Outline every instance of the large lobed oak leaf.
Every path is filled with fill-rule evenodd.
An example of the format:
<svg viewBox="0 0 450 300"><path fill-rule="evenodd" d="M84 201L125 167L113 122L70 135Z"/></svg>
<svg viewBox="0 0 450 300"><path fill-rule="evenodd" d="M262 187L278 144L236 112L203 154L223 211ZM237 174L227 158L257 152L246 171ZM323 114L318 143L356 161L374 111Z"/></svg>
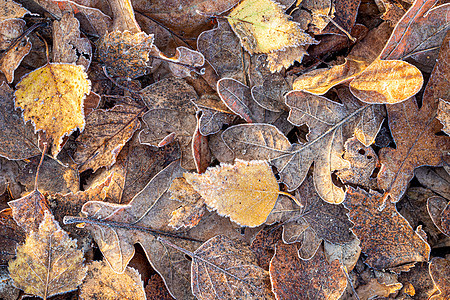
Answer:
<svg viewBox="0 0 450 300"><path fill-rule="evenodd" d="M268 163L264 161L247 161L236 160L235 165L222 164L218 167L210 168L203 174L187 173L183 175L187 182L205 199L205 203L211 208L217 211L218 215L229 216L231 220L241 225L253 227L261 225L267 218L274 206L280 192L277 181Z"/></svg>
<svg viewBox="0 0 450 300"><path fill-rule="evenodd" d="M23 109L23 116L25 121L31 120L35 127L36 131L41 130L45 131L47 137L52 139L52 153L55 158L60 151L64 136L68 135L78 128L83 131L85 123L83 107L83 103L86 96L90 92L91 86L83 66L68 64L60 64L48 63L42 67L26 75L16 86L15 99L15 104Z"/></svg>
<svg viewBox="0 0 450 300"><path fill-rule="evenodd" d="M288 245L282 243L278 243L274 256L271 261L269 269L272 288L278 299L339 299L345 290L347 283L347 278L344 270L338 260L328 262L321 248L312 259L306 260L299 258L297 254L298 250L297 248L298 244Z"/></svg>
<svg viewBox="0 0 450 300"><path fill-rule="evenodd" d="M447 135L440 136L435 134L441 131L442 126L436 118L439 98L449 98L450 92L448 85L448 79L450 75L449 60L450 50L449 45L450 33L445 39L435 66L423 95L422 106L420 110L414 98L402 103L387 106L390 130L396 144L396 148L384 148L380 150L379 157L382 166L377 178L379 187L387 191L395 202L399 201L404 193L409 182L413 177L415 168L426 165L431 166L440 166L445 159L445 154L450 148L450 139Z"/></svg>
<svg viewBox="0 0 450 300"><path fill-rule="evenodd" d="M321 198L330 203L339 203L343 201L345 191L332 183L332 173L336 170L348 167L349 163L341 158L345 141L354 135L366 146L371 145L377 134L383 120L383 108L379 106L360 104L345 88L338 91L343 104L334 102L324 97L301 91L292 91L286 95L286 103L291 109L288 120L297 127L306 123L311 130L307 136L308 141L303 144L291 144L287 138L275 127L267 124L246 124L233 126L224 131L222 137L229 148L233 150L238 158L266 160L278 169L281 179L288 187L290 191L295 190L303 181L312 163L315 162L314 177L314 184Z"/></svg>
<svg viewBox="0 0 450 300"><path fill-rule="evenodd" d="M45 212L43 220L39 227L38 231L29 232L23 245L18 246L16 254L16 259L9 262L9 271L16 287L23 289L26 293L35 295L45 299L54 295L65 293L76 289L86 275L86 267L83 266L83 252L77 249L77 245L76 240L71 239L67 233L63 231L53 217L49 212Z"/></svg>
<svg viewBox="0 0 450 300"><path fill-rule="evenodd" d="M406 219L397 212L395 205L391 202L386 200L387 196L374 191L366 192L360 188L356 189L350 187L347 191L344 206L350 211L348 214L349 219L354 225L351 229L361 242L361 246L362 250L367 256L365 263L371 267L380 270L389 269L396 272L409 270L417 262L428 261L431 248L422 235L424 233L420 225L415 232Z"/></svg>

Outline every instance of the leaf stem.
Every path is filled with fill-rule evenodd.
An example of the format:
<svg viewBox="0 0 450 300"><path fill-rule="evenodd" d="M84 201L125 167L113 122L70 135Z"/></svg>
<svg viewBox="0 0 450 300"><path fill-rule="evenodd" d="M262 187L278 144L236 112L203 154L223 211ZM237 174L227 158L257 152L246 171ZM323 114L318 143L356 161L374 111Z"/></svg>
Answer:
<svg viewBox="0 0 450 300"><path fill-rule="evenodd" d="M303 207L303 206L299 201L299 200L289 193L281 191L277 192L281 195L284 195L288 197L296 203L299 207Z"/></svg>

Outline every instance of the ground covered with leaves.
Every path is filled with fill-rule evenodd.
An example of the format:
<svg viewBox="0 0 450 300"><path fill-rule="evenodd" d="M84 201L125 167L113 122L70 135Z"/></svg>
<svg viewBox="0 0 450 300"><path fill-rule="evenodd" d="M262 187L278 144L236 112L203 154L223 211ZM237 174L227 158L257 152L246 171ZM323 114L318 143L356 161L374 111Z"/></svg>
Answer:
<svg viewBox="0 0 450 300"><path fill-rule="evenodd" d="M450 299L450 32L450 4L445 0L152 0L0 0L0 299L14 300L26 297L68 299Z"/></svg>

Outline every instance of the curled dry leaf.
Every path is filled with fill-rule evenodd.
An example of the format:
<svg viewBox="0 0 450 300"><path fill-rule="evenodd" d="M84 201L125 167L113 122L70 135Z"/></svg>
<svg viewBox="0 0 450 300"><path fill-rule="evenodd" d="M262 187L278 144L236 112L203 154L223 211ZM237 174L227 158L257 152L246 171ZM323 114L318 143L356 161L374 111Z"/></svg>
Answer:
<svg viewBox="0 0 450 300"><path fill-rule="evenodd" d="M218 167L210 168L203 174L187 173L183 175L186 180L205 200L206 205L212 209L217 210L218 215L229 216L231 220L243 226L255 227L264 223L274 206L280 192L277 181L268 163L264 161L247 161L236 160L235 165L222 164Z"/></svg>
<svg viewBox="0 0 450 300"><path fill-rule="evenodd" d="M431 300L442 300L450 298L450 261L444 258L434 257L430 262L429 267L429 271L432 278L440 293L434 295L429 298Z"/></svg>
<svg viewBox="0 0 450 300"><path fill-rule="evenodd" d="M50 63L36 70L35 70L23 77L16 87L15 98L15 105L23 109L23 115L25 122L31 120L34 125L36 131L41 130L45 131L47 137L52 138L52 153L55 158L60 151L64 136L68 135L78 128L83 131L85 123L83 108L83 102L87 94L89 94L91 87L83 66L68 64L58 64Z"/></svg>
<svg viewBox="0 0 450 300"><path fill-rule="evenodd" d="M38 137L34 132L33 126L29 123L24 123L20 109L16 110L14 106L13 95L12 89L4 82L0 87L0 155L9 159L26 159L34 156L40 154Z"/></svg>
<svg viewBox="0 0 450 300"><path fill-rule="evenodd" d="M432 220L435 225L441 232L450 237L450 200L438 196L434 196L427 199L427 209L430 216Z"/></svg>
<svg viewBox="0 0 450 300"><path fill-rule="evenodd" d="M191 272L192 280L192 293L199 299L262 299L274 299L274 296L270 288L268 272L257 265L257 260L251 249L242 242L234 241L223 235L219 235L210 239L200 246L194 253L190 253L192 260Z"/></svg>
<svg viewBox="0 0 450 300"><path fill-rule="evenodd" d="M21 63L24 57L30 52L33 44L29 41L28 37L27 37L19 41L17 45L9 49L6 53L2 53L2 56L0 60L0 70L5 76L9 84L14 81L14 72Z"/></svg>
<svg viewBox="0 0 450 300"><path fill-rule="evenodd" d="M80 288L80 296L82 300L99 299L113 300L116 299L129 299L144 300L146 299L142 280L138 271L130 267L126 267L125 271L119 274L113 271L105 261L93 261L88 267L87 274Z"/></svg>
<svg viewBox="0 0 450 300"><path fill-rule="evenodd" d="M185 47L177 47L176 52L174 57L169 57L165 56L162 52L157 51L159 57L163 58L165 61L169 62L169 68L174 76L181 78L191 76L191 71L195 71L200 74L204 73L204 70L201 70L198 68L204 65L205 59L203 55L199 52L190 49ZM154 48L154 53L156 50Z"/></svg>
<svg viewBox="0 0 450 300"><path fill-rule="evenodd" d="M97 48L97 54L100 61L106 65L108 74L112 76L135 78L146 74L148 68L147 63L149 60L149 54L153 47L153 36L140 31L136 33L127 30L125 31L113 31L106 34L101 39Z"/></svg>
<svg viewBox="0 0 450 300"><path fill-rule="evenodd" d="M86 70L88 69L92 58L92 48L90 42L87 38L80 38L80 23L74 16L72 12L65 12L60 21L56 20L53 24L53 46L52 50L53 58L53 62L58 63L74 63L84 66Z"/></svg>
<svg viewBox="0 0 450 300"><path fill-rule="evenodd" d="M288 47L318 43L312 37L307 34L299 27L297 23L290 21L280 5L275 2L268 0L244 0L232 10L227 18L233 30L240 39L242 45L250 54L261 53L267 53Z"/></svg>
<svg viewBox="0 0 450 300"><path fill-rule="evenodd" d="M450 92L447 79L450 75L449 58L450 53L449 49L450 34L448 34L441 48L440 54L423 95L422 106L420 111L414 98L401 103L387 106L389 126L397 148L382 148L379 153L379 158L382 165L377 178L379 187L387 191L395 202L399 201L406 189L409 182L413 177L415 168L426 165L431 166L440 166L445 159L445 153L450 147L450 138L445 135L441 136L435 135L441 130L441 125L436 117L439 98L448 98Z"/></svg>
<svg viewBox="0 0 450 300"><path fill-rule="evenodd" d="M322 248L316 253L314 257L308 260L300 259L297 254L297 244L287 245L279 242L276 248L275 255L271 261L269 270L272 287L277 299L339 299L345 290L347 283L347 278L343 269L338 260L334 260L330 264L326 259Z"/></svg>
<svg viewBox="0 0 450 300"><path fill-rule="evenodd" d="M68 292L76 289L86 275L86 267L83 266L83 252L77 249L76 240L71 239L67 233L62 230L51 214L47 210L38 231L27 232L25 243L17 247L16 259L9 262L9 272L14 281L14 285L25 291L26 293L38 296L45 299L54 295Z"/></svg>
<svg viewBox="0 0 450 300"><path fill-rule="evenodd" d="M414 232L407 220L397 212L394 204L386 199L386 195L382 195L374 191L366 192L360 189L355 189L350 187L347 191L344 206L350 211L348 214L349 219L354 225L351 230L358 238L361 242L362 251L368 256L365 262L369 266L378 270L389 269L395 271L407 271L417 262L428 261L430 253L430 247L422 236L423 231L419 228Z"/></svg>
<svg viewBox="0 0 450 300"><path fill-rule="evenodd" d="M104 166L108 168L114 164L119 153L126 143L140 127L140 123L138 119L147 108L138 105L129 98L125 98L126 101L107 110L99 109L95 110L86 117L86 130L76 139L77 148L74 154L74 160L79 166L79 171L82 172L89 169L95 171Z"/></svg>
<svg viewBox="0 0 450 300"><path fill-rule="evenodd" d="M442 99L439 99L439 104L438 108L437 117L439 120L444 126L443 131L448 135L450 135L450 102L446 101Z"/></svg>

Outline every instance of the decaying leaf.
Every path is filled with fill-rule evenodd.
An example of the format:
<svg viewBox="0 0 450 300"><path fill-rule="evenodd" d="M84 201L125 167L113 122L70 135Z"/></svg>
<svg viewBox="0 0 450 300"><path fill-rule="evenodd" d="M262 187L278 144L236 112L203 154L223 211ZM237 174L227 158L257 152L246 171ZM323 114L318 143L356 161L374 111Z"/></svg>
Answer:
<svg viewBox="0 0 450 300"><path fill-rule="evenodd" d="M370 278L368 283L362 286L358 287L357 292L359 298L366 300L379 297L384 298L388 298L392 294L398 293L398 292L403 286L402 284L397 282L395 283L385 283L377 278Z"/></svg>
<svg viewBox="0 0 450 300"><path fill-rule="evenodd" d="M450 186L450 174L446 172L444 168L434 167L429 167L426 166L418 168L414 171L415 176L422 186L441 196L445 198L450 199L450 189L447 188Z"/></svg>
<svg viewBox="0 0 450 300"><path fill-rule="evenodd" d="M192 277L192 293L199 299L274 299L274 296L270 288L268 272L258 266L256 258L248 246L239 241L234 241L223 235L219 235L210 239L203 244L191 255L192 259L191 275Z"/></svg>
<svg viewBox="0 0 450 300"><path fill-rule="evenodd" d="M278 3L268 0L244 0L233 9L227 18L233 30L239 37L242 45L250 54L261 53L268 53L274 51L283 49L287 47L294 46L317 43L314 39L303 31L295 22L290 21Z"/></svg>
<svg viewBox="0 0 450 300"><path fill-rule="evenodd" d="M430 216L432 220L435 225L441 232L450 237L450 200L438 196L434 196L427 199L427 209Z"/></svg>
<svg viewBox="0 0 450 300"><path fill-rule="evenodd" d="M265 222L270 212L273 208L280 192L276 179L269 165L264 161L247 161L236 160L235 165L222 164L217 167L208 169L204 174L184 173L184 177L191 186L205 199L205 203L211 208L217 211L218 215L229 216L231 220L241 225L253 227L258 226Z"/></svg>
<svg viewBox="0 0 450 300"><path fill-rule="evenodd" d="M92 168L94 172L100 168L105 166L108 168L113 165L120 151L128 140L132 137L135 131L139 129L140 125L138 118L146 109L138 105L129 98L125 98L126 101L107 110L100 109L93 111L90 115L86 117L86 129L77 139L77 149L74 155L74 160L79 166L79 171L82 172Z"/></svg>
<svg viewBox="0 0 450 300"><path fill-rule="evenodd" d="M408 272L403 272L399 275L398 280L406 287L412 287L413 289L412 293L407 290L403 292L409 296L413 295L416 299L429 299L429 297L437 291L429 272L429 265L426 261L422 263L418 263Z"/></svg>
<svg viewBox="0 0 450 300"><path fill-rule="evenodd" d="M65 12L60 21L55 21L53 24L53 62L58 63L74 63L84 66L86 70L88 69L92 58L92 48L90 42L87 38L80 38L80 23L74 16L72 12Z"/></svg>
<svg viewBox="0 0 450 300"><path fill-rule="evenodd" d="M15 104L24 110L23 114L25 122L31 120L35 127L35 131L44 130L47 136L52 139L52 153L55 158L60 151L63 137L69 135L77 128L84 129L85 122L83 108L83 102L87 94L89 94L91 87L83 66L68 64L58 64L50 63L26 75L16 86L15 99Z"/></svg>
<svg viewBox="0 0 450 300"><path fill-rule="evenodd" d="M39 154L41 152L39 148L38 137L34 132L33 127L30 123L24 123L20 110L16 110L14 106L13 95L12 89L4 82L0 87L0 155L9 159L26 159Z"/></svg>
<svg viewBox="0 0 450 300"><path fill-rule="evenodd" d="M99 60L107 66L107 72L112 76L116 76L134 78L145 75L148 67L147 63L149 60L149 54L153 47L153 35L149 35L144 32L140 32L134 33L130 31L114 31L104 35L97 48L97 53Z"/></svg>
<svg viewBox="0 0 450 300"><path fill-rule="evenodd" d="M387 106L389 126L397 148L382 148L379 153L379 158L382 165L377 179L379 187L387 191L395 202L399 201L406 189L409 182L413 177L415 168L422 166L440 166L445 159L445 153L450 147L450 139L447 135L441 136L435 135L441 130L441 125L436 118L438 103L439 99L449 97L448 79L450 75L449 58L450 53L449 49L450 33L445 39L435 66L423 95L422 106L420 111L414 98L401 103Z"/></svg>
<svg viewBox="0 0 450 300"><path fill-rule="evenodd" d="M450 298L450 261L444 258L434 257L430 262L429 266L430 274L433 280L439 291L439 293L429 298L431 300L442 300Z"/></svg>
<svg viewBox="0 0 450 300"><path fill-rule="evenodd" d="M347 278L343 269L338 260L335 260L330 263L326 259L322 248L320 249L313 258L306 260L300 259L297 254L298 250L297 248L298 244L288 245L282 243L278 243L274 257L271 261L269 271L272 288L278 299L339 299L345 290L347 283Z"/></svg>
<svg viewBox="0 0 450 300"><path fill-rule="evenodd" d="M172 72L172 74L176 77L182 78L186 77L191 76L191 71L195 71L200 74L205 72L198 68L204 65L205 59L203 55L199 52L190 49L185 47L177 47L175 56L171 57L165 56L162 52L158 51L158 56L169 62L169 68ZM156 50L152 51L155 52Z"/></svg>
<svg viewBox="0 0 450 300"><path fill-rule="evenodd" d="M27 9L23 8L22 5L19 4L11 0L1 0L0 3L0 22L2 22L9 19L20 18L24 16L25 14L30 13Z"/></svg>
<svg viewBox="0 0 450 300"><path fill-rule="evenodd" d="M350 187L347 191L344 206L351 211L348 213L349 219L354 225L351 229L361 242L362 251L368 256L365 262L371 267L379 270L390 269L394 271L407 271L417 262L428 261L430 253L430 247L424 239L422 235L423 231L420 225L415 232L414 232L407 220L397 212L395 205L384 196L374 191L366 192L360 189L355 189Z"/></svg>
<svg viewBox="0 0 450 300"><path fill-rule="evenodd" d="M145 288L146 296L147 300L174 300L174 299L170 294L165 286L164 282L160 275L159 274L155 274L153 275L152 275L147 284Z"/></svg>
<svg viewBox="0 0 450 300"><path fill-rule="evenodd" d="M361 252L360 241L356 238L351 241L342 245L330 243L324 240L324 250L326 257L328 261L332 261L336 259L345 267L347 272L350 272L356 265L359 259Z"/></svg>
<svg viewBox="0 0 450 300"><path fill-rule="evenodd" d="M94 261L88 265L87 274L80 288L80 296L82 300L99 299L111 300L118 299L134 299L139 300L146 299L142 280L138 271L128 266L123 273L119 274L113 271L105 261Z"/></svg>
<svg viewBox="0 0 450 300"><path fill-rule="evenodd" d="M23 59L30 51L32 47L32 44L27 37L21 41L15 46L11 48L5 53L3 53L0 62L0 70L5 76L8 82L8 83L12 83L14 79L14 73L17 68L21 63Z"/></svg>
<svg viewBox="0 0 450 300"><path fill-rule="evenodd" d="M376 178L372 178L374 170L378 165L378 156L372 148L364 146L356 137L354 137L347 140L344 145L345 151L343 158L350 162L350 168L339 169L336 174L345 184L355 184L367 188L376 189L377 187Z"/></svg>
<svg viewBox="0 0 450 300"><path fill-rule="evenodd" d="M347 167L349 163L341 158L346 139L355 135L364 145L368 146L374 141L383 120L383 110L381 106L362 105L349 94L348 89L342 88L340 93L340 97L344 104L334 102L324 97L315 95L302 91L292 91L286 95L286 103L291 109L288 120L297 127L306 123L311 130L307 136L309 142L302 144L291 144L283 134L273 126L266 124L246 124L233 126L224 131L222 137L228 147L233 150L238 158L267 160L276 167L283 182L287 185L289 190L295 190L303 181L312 163L315 162L314 175L314 184L321 198L330 203L339 203L343 201L344 191L339 187L333 184L331 175L336 170Z"/></svg>
<svg viewBox="0 0 450 300"><path fill-rule="evenodd" d="M439 104L438 108L437 117L439 120L444 126L443 131L449 135L450 135L450 102L446 101L442 99L439 99Z"/></svg>
<svg viewBox="0 0 450 300"><path fill-rule="evenodd" d="M35 190L27 195L19 199L7 202L11 208L13 217L17 224L20 226L28 233L32 231L37 232L41 223L44 219L45 213L50 211L47 202L45 198L39 190Z"/></svg>
<svg viewBox="0 0 450 300"><path fill-rule="evenodd" d="M265 227L256 235L250 246L253 252L255 253L259 266L268 271L269 269L270 262L275 252L275 246L280 242L282 242L282 227L275 225Z"/></svg>
<svg viewBox="0 0 450 300"><path fill-rule="evenodd" d="M9 271L15 285L29 294L35 295L45 299L54 295L68 292L77 288L81 283L86 274L86 267L83 266L83 252L77 249L76 240L71 239L66 232L62 230L49 212L46 212L38 231L28 232L24 245L18 246L15 260L10 261L9 266Z"/></svg>

